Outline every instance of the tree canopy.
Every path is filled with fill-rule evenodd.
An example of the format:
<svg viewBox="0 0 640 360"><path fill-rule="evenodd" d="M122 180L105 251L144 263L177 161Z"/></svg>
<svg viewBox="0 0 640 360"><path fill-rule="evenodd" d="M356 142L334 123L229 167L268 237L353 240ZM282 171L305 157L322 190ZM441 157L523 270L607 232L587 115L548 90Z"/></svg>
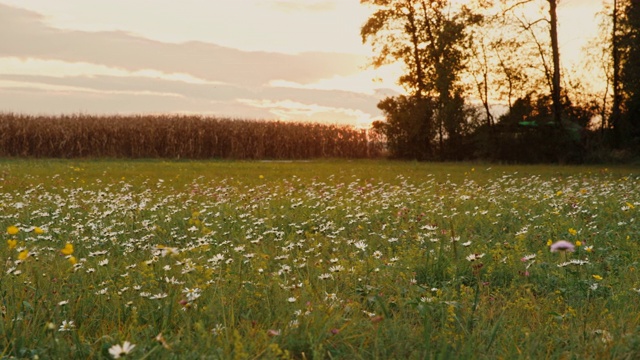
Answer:
<svg viewBox="0 0 640 360"><path fill-rule="evenodd" d="M614 67L618 77L606 76L614 91L590 96L579 76L564 75L559 51L557 9L562 0L511 0L459 2L451 0L361 0L362 4L372 8L373 12L361 29L362 42L371 46L374 52L371 63L375 67L400 62L406 71L397 81L405 89L406 94L384 99L378 105L385 115L385 120L374 123L374 130L386 136L389 153L395 157L429 160L452 160L474 158L503 161L551 161L555 162L601 160L608 149L623 147L633 154L640 155L640 63L632 60L640 58L640 3L629 0L614 0L613 11L605 16L613 26L609 39L612 57L601 56L588 61L600 61L602 70ZM520 151L517 147L532 146L535 151ZM605 111L608 103L615 104L610 112Z"/></svg>

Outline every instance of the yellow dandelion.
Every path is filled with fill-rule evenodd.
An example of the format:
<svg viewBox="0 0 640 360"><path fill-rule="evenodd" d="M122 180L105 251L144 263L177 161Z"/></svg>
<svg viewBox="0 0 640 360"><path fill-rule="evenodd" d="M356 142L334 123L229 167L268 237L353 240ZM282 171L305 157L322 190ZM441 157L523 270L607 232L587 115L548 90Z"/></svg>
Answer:
<svg viewBox="0 0 640 360"><path fill-rule="evenodd" d="M598 281L603 279L603 277L599 275L598 275L595 274L591 276L596 280L598 280Z"/></svg>
<svg viewBox="0 0 640 360"><path fill-rule="evenodd" d="M9 250L13 250L17 245L17 240L13 239L9 239L8 241L7 239L7 244L9 248Z"/></svg>
<svg viewBox="0 0 640 360"><path fill-rule="evenodd" d="M575 229L571 228L568 229L569 234L572 234L570 235L574 236L578 233L577 232Z"/></svg>
<svg viewBox="0 0 640 360"><path fill-rule="evenodd" d="M577 246L578 247L582 245L581 240L580 242L579 240L575 242L575 246Z"/></svg>
<svg viewBox="0 0 640 360"><path fill-rule="evenodd" d="M20 230L19 228L13 225L7 227L7 233L10 235L16 235Z"/></svg>
<svg viewBox="0 0 640 360"><path fill-rule="evenodd" d="M74 250L74 248L72 244L70 243L66 243L65 247L61 250L61 253L64 255L69 255L73 254Z"/></svg>
<svg viewBox="0 0 640 360"><path fill-rule="evenodd" d="M75 265L77 263L77 259L75 257L71 255L71 256L68 257L68 261L73 265Z"/></svg>
<svg viewBox="0 0 640 360"><path fill-rule="evenodd" d="M547 246L551 246L553 243L552 239L548 239L547 244Z"/></svg>
<svg viewBox="0 0 640 360"><path fill-rule="evenodd" d="M45 232L42 228L38 227L35 227L33 231L34 231L35 234L43 234Z"/></svg>
<svg viewBox="0 0 640 360"><path fill-rule="evenodd" d="M30 255L28 250L22 250L18 255L18 260L25 261L29 256Z"/></svg>

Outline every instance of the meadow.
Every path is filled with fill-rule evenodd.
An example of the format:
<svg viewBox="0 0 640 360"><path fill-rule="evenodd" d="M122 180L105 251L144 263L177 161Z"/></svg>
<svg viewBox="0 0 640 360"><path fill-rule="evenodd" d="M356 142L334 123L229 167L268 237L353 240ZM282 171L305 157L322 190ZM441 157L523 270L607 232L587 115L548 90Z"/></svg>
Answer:
<svg viewBox="0 0 640 360"><path fill-rule="evenodd" d="M637 218L640 207L640 169L633 167L502 166L481 164L436 164L371 160L322 160L306 162L114 160L33 160L0 159L0 305L0 358L157 359L559 359L632 359L640 355L640 229Z"/></svg>

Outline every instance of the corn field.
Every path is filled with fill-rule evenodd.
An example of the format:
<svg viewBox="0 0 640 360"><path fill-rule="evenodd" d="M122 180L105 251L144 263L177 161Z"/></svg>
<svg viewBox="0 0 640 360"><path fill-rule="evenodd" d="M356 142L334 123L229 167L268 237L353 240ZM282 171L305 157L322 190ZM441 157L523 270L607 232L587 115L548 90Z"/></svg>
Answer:
<svg viewBox="0 0 640 360"><path fill-rule="evenodd" d="M201 159L213 158L234 159L299 159L322 158L373 158L382 156L383 146L381 140L366 130L359 130L349 126L294 122L246 120L213 117L168 115L98 116L84 114L52 116L34 116L6 113L0 115L0 157L70 158L178 158Z"/></svg>

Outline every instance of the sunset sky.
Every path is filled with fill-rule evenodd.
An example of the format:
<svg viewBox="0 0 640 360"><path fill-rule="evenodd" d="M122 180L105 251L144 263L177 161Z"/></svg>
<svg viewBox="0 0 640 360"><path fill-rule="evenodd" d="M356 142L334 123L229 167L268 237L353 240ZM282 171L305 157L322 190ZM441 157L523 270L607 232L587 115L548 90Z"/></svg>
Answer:
<svg viewBox="0 0 640 360"><path fill-rule="evenodd" d="M359 32L370 11L357 0L6 0L0 0L0 111L34 114L89 113L93 114L140 113L191 113L246 118L294 120L349 124L364 126L382 117L375 104L381 99L402 90L395 85L397 69L367 69L369 47L361 43ZM561 0L558 11L561 24L561 51L565 65L578 59L581 47L596 33L594 14L602 8L603 0Z"/></svg>

